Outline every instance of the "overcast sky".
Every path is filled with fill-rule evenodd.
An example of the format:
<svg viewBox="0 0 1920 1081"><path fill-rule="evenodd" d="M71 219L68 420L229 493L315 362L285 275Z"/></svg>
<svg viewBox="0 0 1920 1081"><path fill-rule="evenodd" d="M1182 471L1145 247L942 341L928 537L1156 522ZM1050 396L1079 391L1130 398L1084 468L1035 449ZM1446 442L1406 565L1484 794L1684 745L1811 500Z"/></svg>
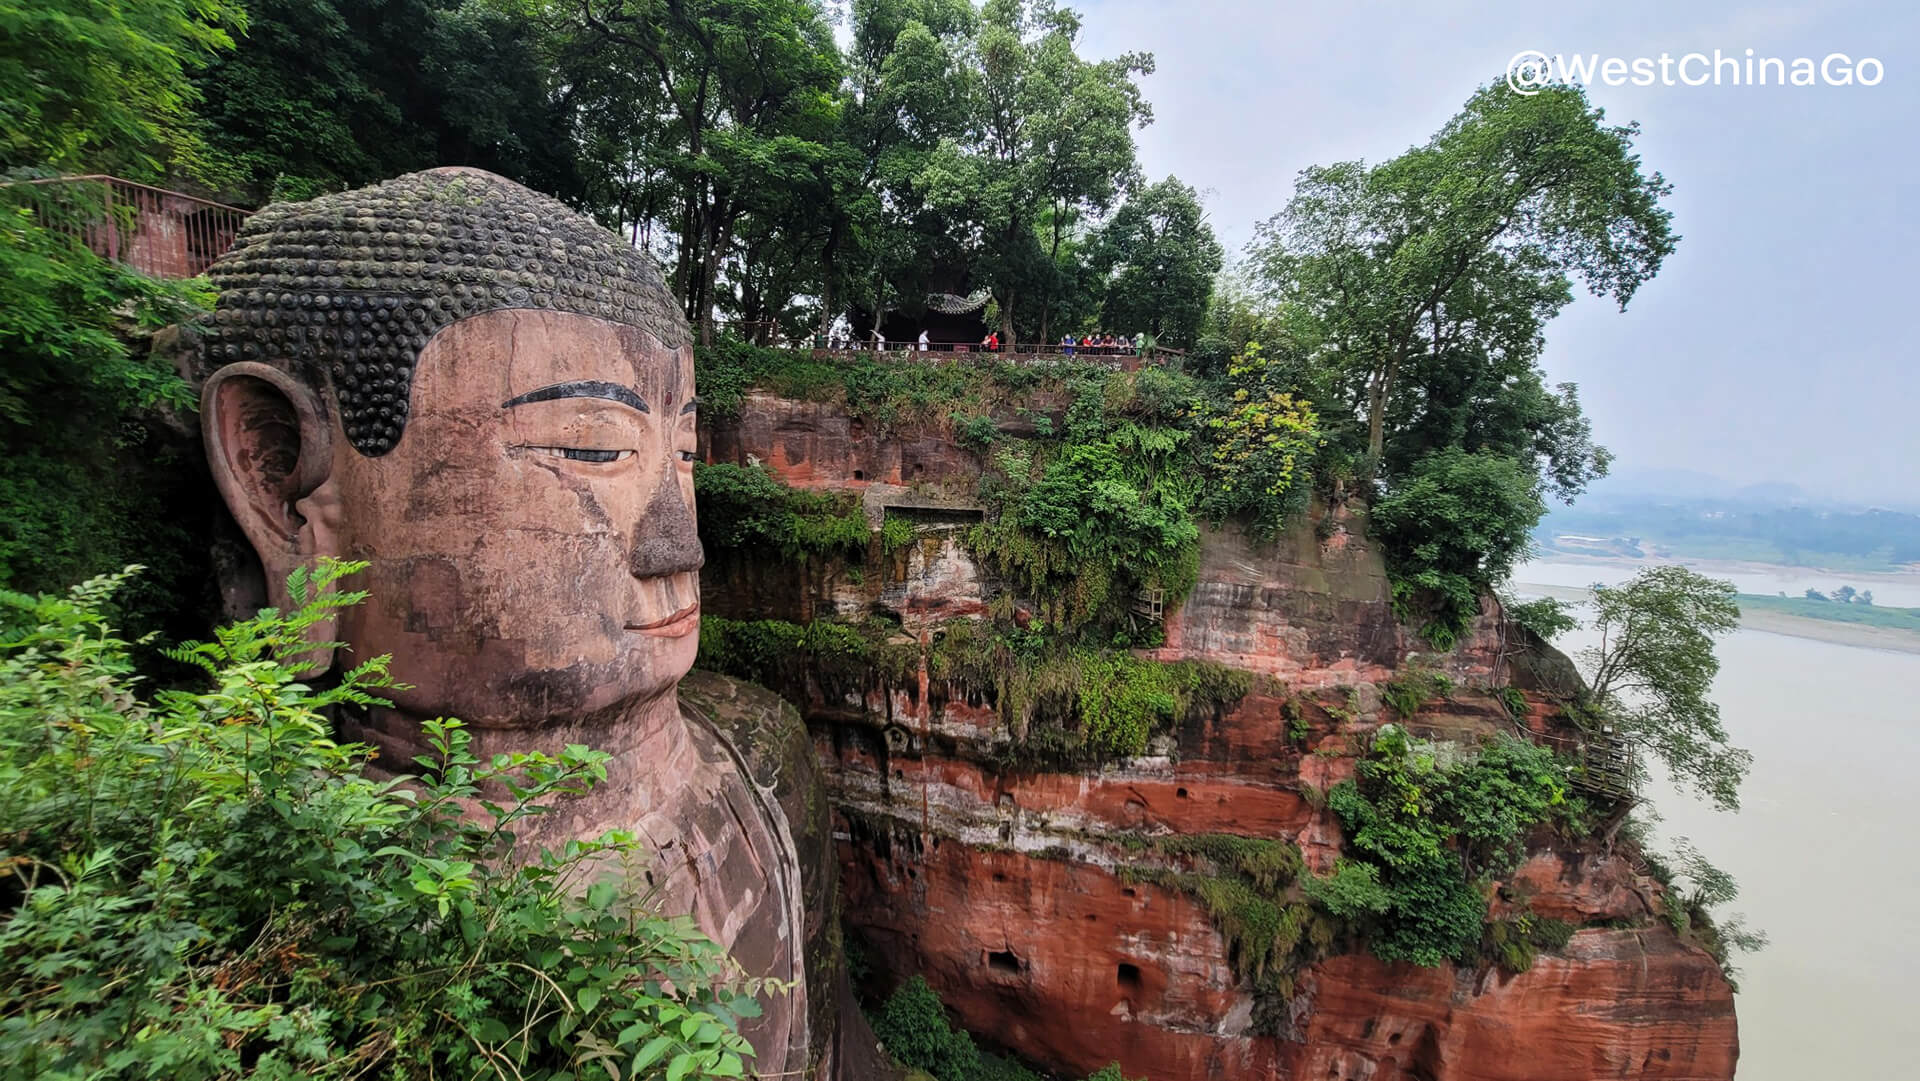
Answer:
<svg viewBox="0 0 1920 1081"><path fill-rule="evenodd" d="M1548 328L1547 370L1554 381L1576 381L1600 439L1617 453L1623 470L1691 468L1741 484L1784 481L1829 498L1920 505L1920 206L1920 15L1906 2L1763 5L1615 0L1590 12L1552 3L1273 3L1250 0L1078 0L1086 55L1150 50L1158 71L1143 82L1157 119L1139 135L1142 164L1154 180L1171 172L1203 191L1212 222L1230 251L1238 252L1256 222L1280 210L1301 167L1347 159L1381 160L1427 138L1519 50L1655 59L1663 52L1823 58L1834 51L1882 61L1879 86L1591 86L1589 94L1613 122L1638 121L1643 161L1669 178L1680 247L1624 313L1585 296Z"/></svg>

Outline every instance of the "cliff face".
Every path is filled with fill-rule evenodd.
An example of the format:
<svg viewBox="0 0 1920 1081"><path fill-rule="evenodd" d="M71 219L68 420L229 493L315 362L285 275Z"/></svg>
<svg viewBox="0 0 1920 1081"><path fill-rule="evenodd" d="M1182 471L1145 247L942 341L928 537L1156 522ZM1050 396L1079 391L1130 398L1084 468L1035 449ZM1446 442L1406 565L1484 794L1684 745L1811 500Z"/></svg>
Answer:
<svg viewBox="0 0 1920 1081"><path fill-rule="evenodd" d="M1117 1059L1129 1076L1458 1081L1548 1081L1591 1078L1730 1079L1738 1049L1732 995L1714 960L1657 920L1660 886L1597 843L1535 830L1524 861L1494 892L1493 915L1523 910L1577 926L1564 948L1540 953L1529 970L1381 963L1354 943L1337 943L1275 988L1256 990L1213 910L1164 872L1183 866L1155 847L1162 839L1226 833L1296 842L1308 869L1330 869L1343 838L1322 794L1353 773L1358 740L1387 720L1376 685L1395 677L1424 646L1392 618L1385 573L1358 517L1336 509L1265 547L1227 531L1204 536L1198 583L1185 603L1166 614L1161 660L1209 660L1263 676L1233 705L1202 711L1154 740L1147 755L1080 773L1008 765L1004 727L981 695L931 678L926 665L852 682L809 675L782 689L802 701L834 802L847 924L888 974L921 973L968 1027L1026 1057L1076 1077ZM981 462L936 429L874 435L831 407L756 395L707 435L709 461L764 464L794 487L859 492L876 524L884 510L916 523L914 542L884 556L885 574L857 573L830 561L772 568L763 557L714 553L704 585L710 614L743 618L898 620L900 642L932 643L952 621L981 616L998 589L962 543ZM1517 656L1491 600L1455 651L1419 662L1452 678L1454 690L1405 723L1418 734L1467 742L1514 725L1496 689L1539 686L1540 657ZM1553 735L1542 695L1528 691L1528 727Z"/></svg>

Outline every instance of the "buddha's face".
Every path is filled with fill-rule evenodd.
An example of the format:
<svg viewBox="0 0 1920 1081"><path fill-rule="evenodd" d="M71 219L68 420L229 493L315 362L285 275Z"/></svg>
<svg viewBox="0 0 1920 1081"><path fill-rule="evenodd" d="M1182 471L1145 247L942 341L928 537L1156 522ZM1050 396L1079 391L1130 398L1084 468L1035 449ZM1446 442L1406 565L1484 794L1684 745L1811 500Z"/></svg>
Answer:
<svg viewBox="0 0 1920 1081"><path fill-rule="evenodd" d="M698 639L700 546L693 519L694 384L690 349L666 350L645 331L587 316L514 309L470 317L440 330L418 355L405 434L389 454L367 458L335 438L330 476L302 509L319 517L320 551L371 564L351 585L371 591L370 600L341 614L338 635L352 653L335 661L341 667L390 652L394 677L413 687L391 697L415 716L453 715L483 726L516 726L583 714L669 692L692 666Z"/></svg>

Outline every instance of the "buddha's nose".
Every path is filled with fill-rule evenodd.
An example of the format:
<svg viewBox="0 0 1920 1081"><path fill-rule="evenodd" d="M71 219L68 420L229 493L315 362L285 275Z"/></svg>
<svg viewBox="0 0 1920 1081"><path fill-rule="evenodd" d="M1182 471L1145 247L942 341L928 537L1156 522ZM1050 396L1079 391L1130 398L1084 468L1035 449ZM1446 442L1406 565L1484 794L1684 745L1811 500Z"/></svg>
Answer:
<svg viewBox="0 0 1920 1081"><path fill-rule="evenodd" d="M660 483L644 511L636 531L630 558L630 571L638 580L686 572L697 572L704 564L704 553L693 515L676 476L670 472Z"/></svg>

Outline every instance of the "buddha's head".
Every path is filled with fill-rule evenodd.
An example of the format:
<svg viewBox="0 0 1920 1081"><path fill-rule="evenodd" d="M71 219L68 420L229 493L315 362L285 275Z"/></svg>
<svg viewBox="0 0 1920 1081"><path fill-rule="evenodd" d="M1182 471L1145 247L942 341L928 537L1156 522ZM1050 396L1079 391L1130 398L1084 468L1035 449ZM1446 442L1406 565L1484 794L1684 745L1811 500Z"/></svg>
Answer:
<svg viewBox="0 0 1920 1081"><path fill-rule="evenodd" d="M700 548L693 519L694 381L687 327L650 259L562 204L498 177L470 170L432 170L356 191L261 210L212 273L220 298L206 342L215 370L203 388L203 424L211 467L227 504L261 560L274 603L284 607L287 574L327 556L370 564L350 585L372 595L318 630L351 650L343 664L392 653L394 676L413 688L393 696L408 714L450 714L484 726L517 726L580 716L669 693L691 666L697 644Z"/></svg>

